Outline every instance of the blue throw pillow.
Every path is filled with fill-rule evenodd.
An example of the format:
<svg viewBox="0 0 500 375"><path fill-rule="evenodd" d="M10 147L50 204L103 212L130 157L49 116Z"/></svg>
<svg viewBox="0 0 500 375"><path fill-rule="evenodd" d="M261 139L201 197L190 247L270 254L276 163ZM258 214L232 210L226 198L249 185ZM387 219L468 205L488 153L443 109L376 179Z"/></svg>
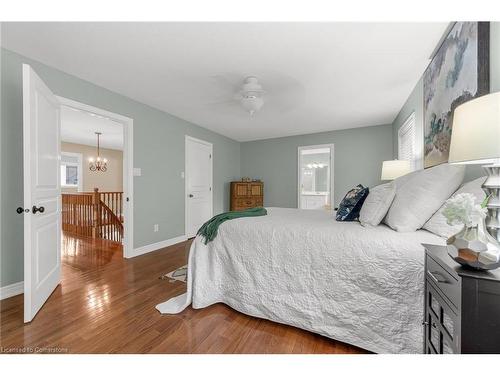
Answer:
<svg viewBox="0 0 500 375"><path fill-rule="evenodd" d="M336 214L336 221L354 221L358 219L361 208L365 200L369 193L369 188L359 184L348 192L343 199L340 204Z"/></svg>

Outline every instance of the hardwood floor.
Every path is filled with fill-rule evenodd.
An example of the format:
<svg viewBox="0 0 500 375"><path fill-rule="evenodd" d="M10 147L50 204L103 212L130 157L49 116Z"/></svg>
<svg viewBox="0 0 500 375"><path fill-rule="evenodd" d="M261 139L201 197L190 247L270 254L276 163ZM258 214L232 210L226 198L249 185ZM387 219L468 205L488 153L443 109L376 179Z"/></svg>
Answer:
<svg viewBox="0 0 500 375"><path fill-rule="evenodd" d="M155 305L185 291L185 283L160 280L160 276L186 263L189 242L185 242L148 254L131 259L123 259L121 245L108 241L73 237L65 235L63 239L62 269L62 282L30 324L23 324L23 296L21 295L0 301L0 353L36 350L43 352L82 353L365 353L364 350L295 328L244 315L222 304L214 305L204 309L196 310L189 308L177 315L161 315L154 309Z"/></svg>

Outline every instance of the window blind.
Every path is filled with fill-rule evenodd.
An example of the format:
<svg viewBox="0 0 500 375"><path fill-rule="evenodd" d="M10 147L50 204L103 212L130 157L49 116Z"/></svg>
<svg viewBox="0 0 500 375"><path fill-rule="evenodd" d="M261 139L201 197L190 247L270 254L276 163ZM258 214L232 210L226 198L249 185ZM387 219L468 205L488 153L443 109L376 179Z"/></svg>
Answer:
<svg viewBox="0 0 500 375"><path fill-rule="evenodd" d="M413 169L415 168L416 154L416 134L415 113L413 112L406 120L399 130L398 133L398 160L408 160L412 162Z"/></svg>

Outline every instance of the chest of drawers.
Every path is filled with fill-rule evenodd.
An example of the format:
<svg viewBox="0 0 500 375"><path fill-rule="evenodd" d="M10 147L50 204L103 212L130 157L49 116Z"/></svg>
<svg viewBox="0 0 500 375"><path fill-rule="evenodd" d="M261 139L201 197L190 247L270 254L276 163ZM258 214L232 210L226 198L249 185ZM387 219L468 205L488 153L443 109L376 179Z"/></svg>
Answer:
<svg viewBox="0 0 500 375"><path fill-rule="evenodd" d="M466 269L457 264L448 254L445 246L424 245L426 250L425 257L424 341L424 354L480 353L500 353L500 270L484 272Z"/></svg>
<svg viewBox="0 0 500 375"><path fill-rule="evenodd" d="M231 182L230 191L230 211L238 211L243 210L248 208L259 207L263 206L263 182L247 182L235 181Z"/></svg>

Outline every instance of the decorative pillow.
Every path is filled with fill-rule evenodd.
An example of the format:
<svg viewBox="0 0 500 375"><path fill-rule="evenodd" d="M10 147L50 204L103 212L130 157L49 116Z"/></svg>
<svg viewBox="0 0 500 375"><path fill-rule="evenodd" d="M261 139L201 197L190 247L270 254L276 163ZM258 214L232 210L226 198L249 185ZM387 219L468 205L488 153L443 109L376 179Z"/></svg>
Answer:
<svg viewBox="0 0 500 375"><path fill-rule="evenodd" d="M359 216L360 211L364 201L368 195L369 189L364 187L360 184L348 192L343 199L340 204L336 214L336 221L355 221Z"/></svg>
<svg viewBox="0 0 500 375"><path fill-rule="evenodd" d="M388 183L379 185L371 189L361 208L359 218L360 223L364 226L375 226L379 225L387 213L394 199L396 191L395 185L392 183Z"/></svg>
<svg viewBox="0 0 500 375"><path fill-rule="evenodd" d="M457 233L462 229L463 225L460 224L451 226L447 224L446 219L442 213L444 207L442 206L425 224L423 228L439 236L448 238ZM487 178L485 177L481 177L462 185L452 196L464 193L469 193L475 195L475 204L480 204L486 196L485 192L482 190L481 186Z"/></svg>
<svg viewBox="0 0 500 375"><path fill-rule="evenodd" d="M411 232L420 229L461 184L464 177L465 167L461 165L441 164L441 165L414 173L404 180L403 184L396 184L396 195L384 221L393 229L399 232Z"/></svg>

